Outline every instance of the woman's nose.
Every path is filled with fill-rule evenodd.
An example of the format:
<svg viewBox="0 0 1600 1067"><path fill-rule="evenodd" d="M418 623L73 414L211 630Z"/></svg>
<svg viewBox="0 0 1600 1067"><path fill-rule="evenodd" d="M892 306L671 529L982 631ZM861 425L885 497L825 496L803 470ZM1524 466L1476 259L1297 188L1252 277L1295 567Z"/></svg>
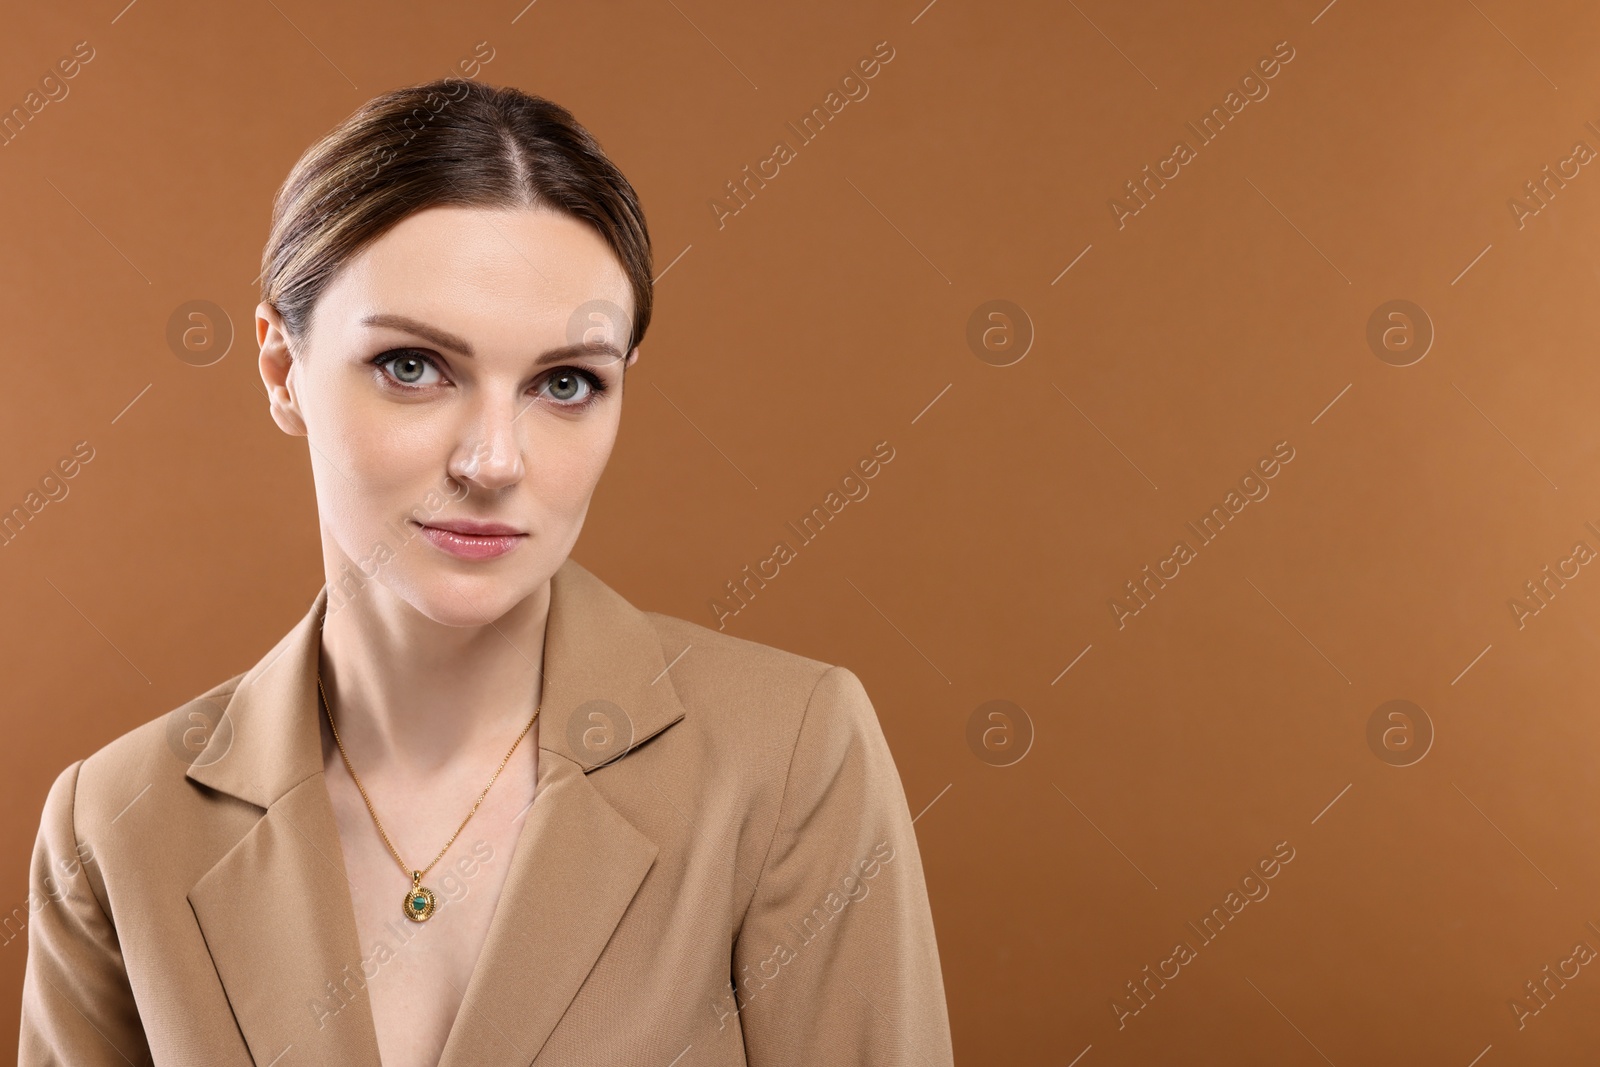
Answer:
<svg viewBox="0 0 1600 1067"><path fill-rule="evenodd" d="M485 489L497 489L521 480L524 472L518 430L520 409L510 404L484 403L463 432L461 443L452 459L449 473L458 480L471 483Z"/></svg>

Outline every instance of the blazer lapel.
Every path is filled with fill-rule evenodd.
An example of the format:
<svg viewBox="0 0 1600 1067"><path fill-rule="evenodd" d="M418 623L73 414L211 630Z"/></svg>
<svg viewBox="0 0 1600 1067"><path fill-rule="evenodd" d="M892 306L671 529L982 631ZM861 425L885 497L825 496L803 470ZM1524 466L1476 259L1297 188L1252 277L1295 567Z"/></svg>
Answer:
<svg viewBox="0 0 1600 1067"><path fill-rule="evenodd" d="M541 783L520 835L488 936L438 1067L478 1067L531 1064L572 1001L654 861L658 848L624 819L600 796L577 764L542 751Z"/></svg>
<svg viewBox="0 0 1600 1067"><path fill-rule="evenodd" d="M380 1067L379 1052L361 970L361 953L337 827L324 780L315 680L320 650L320 621L328 593L324 586L301 622L242 678L209 741L186 773L188 778L266 810L250 829L191 889L187 895L244 1038L256 1063L318 1062Z"/></svg>
<svg viewBox="0 0 1600 1067"><path fill-rule="evenodd" d="M538 787L518 840L490 929L438 1067L488 1067L531 1064L581 988L655 860L659 847L611 805L588 774L622 758L685 715L672 685L658 635L648 618L571 558L553 576L545 645L543 709L540 714Z"/></svg>
<svg viewBox="0 0 1600 1067"><path fill-rule="evenodd" d="M492 1067L531 1064L577 994L654 862L659 847L614 808L588 774L616 762L684 716L654 627L646 616L569 557L553 576L546 630L538 780L489 931L438 1067ZM265 810L252 827L193 887L188 896L244 1037L257 1063L272 1063L292 1046L295 1061L380 1067L375 1031L363 983L360 949L339 837L323 774L315 677L328 590L322 587L302 621L240 681L213 736L188 771L189 778Z"/></svg>

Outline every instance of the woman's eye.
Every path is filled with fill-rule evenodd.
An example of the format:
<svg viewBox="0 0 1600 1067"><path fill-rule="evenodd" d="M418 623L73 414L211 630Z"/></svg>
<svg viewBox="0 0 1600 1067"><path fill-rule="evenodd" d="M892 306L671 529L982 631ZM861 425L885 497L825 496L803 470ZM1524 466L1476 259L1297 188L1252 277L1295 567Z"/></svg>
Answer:
<svg viewBox="0 0 1600 1067"><path fill-rule="evenodd" d="M413 350L395 350L380 355L371 361L377 367L394 390L419 392L428 387L446 382L440 369L426 354ZM564 368L550 373L537 387L558 407L575 411L585 409L606 392L606 385L599 377L578 369Z"/></svg>
<svg viewBox="0 0 1600 1067"><path fill-rule="evenodd" d="M552 399L561 404L582 404L594 389L590 382L575 371L560 371L547 380L547 388Z"/></svg>
<svg viewBox="0 0 1600 1067"><path fill-rule="evenodd" d="M379 365L396 381L404 385L419 387L434 384L439 380L438 370L429 361L415 354L398 353L384 358ZM433 378L424 380L431 371Z"/></svg>

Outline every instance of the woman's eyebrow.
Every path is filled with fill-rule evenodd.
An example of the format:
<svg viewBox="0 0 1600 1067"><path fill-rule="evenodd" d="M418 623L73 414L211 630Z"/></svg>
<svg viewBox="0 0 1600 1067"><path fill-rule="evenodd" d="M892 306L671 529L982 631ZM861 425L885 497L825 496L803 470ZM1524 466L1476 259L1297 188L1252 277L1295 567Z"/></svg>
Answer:
<svg viewBox="0 0 1600 1067"><path fill-rule="evenodd" d="M468 358L474 358L475 354L469 342L443 329L399 313L372 313L361 320L363 325L388 327L412 333L426 339L437 346ZM545 352L535 361L538 365L585 356L598 356L620 361L625 357L612 343L601 341L568 344Z"/></svg>
<svg viewBox="0 0 1600 1067"><path fill-rule="evenodd" d="M373 313L361 319L363 325L389 327L409 332L425 338L434 344L468 358L473 358L475 354L469 342L447 331L401 314L393 313Z"/></svg>

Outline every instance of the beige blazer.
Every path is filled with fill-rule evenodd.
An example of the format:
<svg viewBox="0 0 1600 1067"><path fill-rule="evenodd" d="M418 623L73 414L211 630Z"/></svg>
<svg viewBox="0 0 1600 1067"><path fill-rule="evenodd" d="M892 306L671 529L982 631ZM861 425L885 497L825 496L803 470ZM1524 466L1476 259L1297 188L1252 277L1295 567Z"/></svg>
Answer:
<svg viewBox="0 0 1600 1067"><path fill-rule="evenodd" d="M440 1061L441 1067L951 1065L947 1007L919 851L900 780L869 699L853 672L635 607L571 559L552 577L539 746L539 788L518 839L486 941ZM315 682L325 585L302 620L254 667L64 769L48 793L33 857L20 1045L21 1065L159 1064L163 1067L379 1067L374 1025L364 988L385 957L360 942L324 773ZM396 899L395 949L408 931Z"/></svg>

